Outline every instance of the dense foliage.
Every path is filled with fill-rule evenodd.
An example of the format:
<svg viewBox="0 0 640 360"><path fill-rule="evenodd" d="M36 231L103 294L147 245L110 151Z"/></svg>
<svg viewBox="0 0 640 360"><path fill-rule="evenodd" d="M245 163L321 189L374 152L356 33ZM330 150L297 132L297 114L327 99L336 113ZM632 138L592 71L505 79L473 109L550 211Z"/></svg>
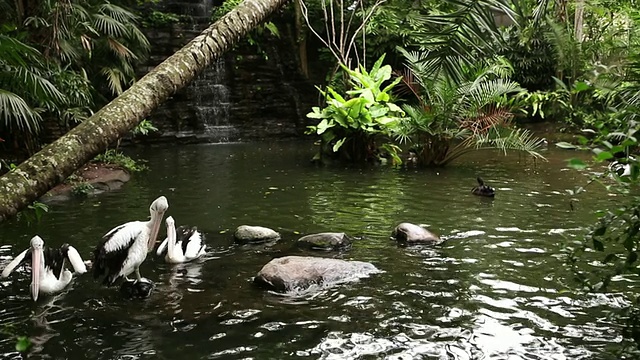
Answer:
<svg viewBox="0 0 640 360"><path fill-rule="evenodd" d="M308 114L315 122L308 131L319 138L321 157L357 162L378 161L386 157L399 164L401 151L411 152L417 165L443 166L467 152L489 148L524 151L536 157L541 142L517 126L519 122L534 120L555 121L563 131L580 134L575 145L561 142L560 146L594 150L594 161L616 161L629 172L605 174L591 180L591 184L602 184L622 200L616 209L602 209L600 220L570 258L578 279L592 291L606 289L614 275L638 274L640 243L640 199L635 195L640 171L637 157L640 104L640 17L634 1L625 0L592 2L557 0L389 0L341 2L312 0L296 2L289 17L302 63L306 63L306 38L315 37L324 47L318 56L333 62L326 68L326 83L317 85L323 101ZM65 130L76 125L112 97L122 92L135 78L135 65L145 57L150 46L138 28L138 17L126 7L136 5L146 13L145 25L166 25L180 20L180 16L154 11L155 0L21 0L0 2L0 146L29 153L37 151L40 132L45 121L55 121ZM637 306L630 307L629 336L639 341ZM596 270L581 263L588 248L602 255ZM277 36L281 30L271 23L253 33L250 42L259 44L262 32ZM227 0L212 13L215 20L237 4L239 0ZM117 161L116 153L105 153L104 160ZM588 165L574 160L573 167L583 168ZM10 168L10 164L0 162L0 170ZM578 187L572 195L584 192L584 187ZM153 130L146 124L139 131Z"/></svg>
<svg viewBox="0 0 640 360"><path fill-rule="evenodd" d="M42 1L20 0L16 1L0 1L0 24L0 136L6 149L21 152L32 153L38 149L40 132L44 121L52 121L67 130L90 116L92 112L129 86L135 79L135 65L144 59L149 48L149 43L137 26L137 16L117 3L100 0L48 0ZM16 74L21 81L16 81Z"/></svg>

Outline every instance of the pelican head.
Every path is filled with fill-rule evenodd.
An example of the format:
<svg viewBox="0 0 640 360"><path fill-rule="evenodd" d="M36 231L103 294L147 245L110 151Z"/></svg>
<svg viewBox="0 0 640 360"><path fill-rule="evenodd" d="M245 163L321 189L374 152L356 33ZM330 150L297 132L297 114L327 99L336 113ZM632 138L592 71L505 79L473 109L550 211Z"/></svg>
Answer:
<svg viewBox="0 0 640 360"><path fill-rule="evenodd" d="M38 299L40 283L40 273L45 270L42 269L43 265L43 255L44 241L37 235L32 238L30 243L31 249L32 259L31 263L32 269L32 280L30 288L32 297L35 302Z"/></svg>
<svg viewBox="0 0 640 360"><path fill-rule="evenodd" d="M165 213L169 206L166 197L160 196L151 203L150 209L151 219L149 224L150 228L150 235L148 241L148 250L149 252L153 251L158 233L160 227L161 221Z"/></svg>
<svg viewBox="0 0 640 360"><path fill-rule="evenodd" d="M174 217L169 216L166 220L166 227L168 243L168 252L171 253L176 241L176 235L175 222L173 218Z"/></svg>

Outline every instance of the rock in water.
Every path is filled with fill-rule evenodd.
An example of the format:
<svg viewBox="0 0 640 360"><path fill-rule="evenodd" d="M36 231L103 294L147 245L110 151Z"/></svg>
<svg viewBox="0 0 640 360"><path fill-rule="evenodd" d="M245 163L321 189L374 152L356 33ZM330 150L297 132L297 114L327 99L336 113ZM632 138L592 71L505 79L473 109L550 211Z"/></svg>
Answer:
<svg viewBox="0 0 640 360"><path fill-rule="evenodd" d="M392 238L399 242L405 244L428 244L435 245L440 243L443 241L439 237L423 227L410 223L402 223L397 225L391 234Z"/></svg>
<svg viewBox="0 0 640 360"><path fill-rule="evenodd" d="M354 261L350 261L328 258L293 256L287 256L285 257L273 259L262 268L254 279L255 283L270 289L282 292L296 290L304 290L314 284L321 285L330 285L349 281L353 281L381 271L371 264L366 262Z"/></svg>
<svg viewBox="0 0 640 360"><path fill-rule="evenodd" d="M121 294L128 298L145 298L149 297L154 287L154 283L145 278L139 280L127 281L125 280L121 285L120 290Z"/></svg>
<svg viewBox="0 0 640 360"><path fill-rule="evenodd" d="M299 247L312 250L341 250L351 248L351 239L344 233L337 233L327 232L325 233L320 233L307 235L300 238L297 242Z"/></svg>
<svg viewBox="0 0 640 360"><path fill-rule="evenodd" d="M244 243L257 243L262 242L279 240L281 235L277 232L269 228L259 226L255 226L241 225L236 230L234 234L234 238L239 242Z"/></svg>

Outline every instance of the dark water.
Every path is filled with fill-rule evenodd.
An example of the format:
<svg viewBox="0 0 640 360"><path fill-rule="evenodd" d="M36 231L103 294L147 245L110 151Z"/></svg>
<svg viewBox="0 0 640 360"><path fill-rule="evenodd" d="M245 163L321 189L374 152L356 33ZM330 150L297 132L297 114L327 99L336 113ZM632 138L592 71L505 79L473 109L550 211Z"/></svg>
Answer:
<svg viewBox="0 0 640 360"><path fill-rule="evenodd" d="M616 351L626 345L619 336L619 328L606 317L610 311L627 304L619 294L579 295L567 290L571 275L562 258L563 248L585 234L581 228L595 220L594 210L617 201L595 186L571 209L566 191L583 182L586 176L564 168L565 159L576 154L553 149L546 152L550 162L537 162L515 155L507 157L485 152L462 159L449 168L436 170L407 170L379 167L358 169L313 167L308 161L313 151L307 143L258 143L137 149L128 150L134 157L147 158L151 171L137 176L120 190L52 205L51 210L38 225L17 221L0 224L0 267L25 248L33 234L40 234L50 246L70 242L87 259L102 235L116 225L132 220L146 220L150 202L159 195L167 196L176 224L196 225L206 233L209 251L204 261L173 267L150 255L140 271L158 285L150 298L142 301L123 300L115 288L103 288L87 274L75 278L67 291L34 303L29 299L27 273L18 273L0 282L0 322L5 334L0 342L0 358L20 358L8 333L29 336L33 344L27 356L33 359L218 359L279 359L283 358L366 359L617 359ZM352 250L343 254L326 253L321 255L368 261L385 271L358 282L296 296L284 296L254 288L251 278L273 257L300 253L293 244L301 235L324 231L344 231L356 240ZM436 248L401 248L388 239L395 224L406 221L426 225L449 241ZM274 246L238 246L230 239L235 228L241 224L268 226L282 233L284 240ZM494 202L469 194L477 173L498 190Z"/></svg>

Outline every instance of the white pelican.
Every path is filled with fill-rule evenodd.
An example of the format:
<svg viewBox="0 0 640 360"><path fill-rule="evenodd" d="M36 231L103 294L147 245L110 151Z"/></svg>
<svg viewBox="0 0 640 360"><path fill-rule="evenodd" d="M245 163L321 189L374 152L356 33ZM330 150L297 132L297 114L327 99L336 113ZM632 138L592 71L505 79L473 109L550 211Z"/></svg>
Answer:
<svg viewBox="0 0 640 360"><path fill-rule="evenodd" d="M12 260L1 273L3 278L8 277L13 270L20 265L27 262L31 263L32 282L30 286L30 289L33 300L36 301L40 292L47 294L58 292L65 288L70 282L72 278L72 274L70 270L65 269L65 261L69 260L76 273L82 274L87 271L86 267L81 257L75 248L67 244L63 244L59 249L53 249L49 247L44 248L44 241L37 235L31 239L29 248L25 250Z"/></svg>
<svg viewBox="0 0 640 360"><path fill-rule="evenodd" d="M176 231L174 219L170 216L166 219L167 237L158 248L156 254L159 256L166 252L165 261L169 263L184 263L198 258L205 254L205 250L206 246L203 242L203 235L198 231L196 227L188 228L185 226L180 226ZM179 240L175 239L179 236Z"/></svg>
<svg viewBox="0 0 640 360"><path fill-rule="evenodd" d="M609 171L612 174L616 173L615 174L620 177L629 176L631 175L631 164L619 162L617 161L613 161L608 165Z"/></svg>
<svg viewBox="0 0 640 360"><path fill-rule="evenodd" d="M128 275L134 272L136 273L136 282L142 279L139 270L140 266L146 258L148 252L153 250L164 213L168 208L168 200L163 196L159 196L150 206L151 219L147 221L132 221L116 227L104 235L102 240L94 251L94 259L93 263L94 275L96 279L104 275L103 284L112 286L118 279L123 278L129 282Z"/></svg>

